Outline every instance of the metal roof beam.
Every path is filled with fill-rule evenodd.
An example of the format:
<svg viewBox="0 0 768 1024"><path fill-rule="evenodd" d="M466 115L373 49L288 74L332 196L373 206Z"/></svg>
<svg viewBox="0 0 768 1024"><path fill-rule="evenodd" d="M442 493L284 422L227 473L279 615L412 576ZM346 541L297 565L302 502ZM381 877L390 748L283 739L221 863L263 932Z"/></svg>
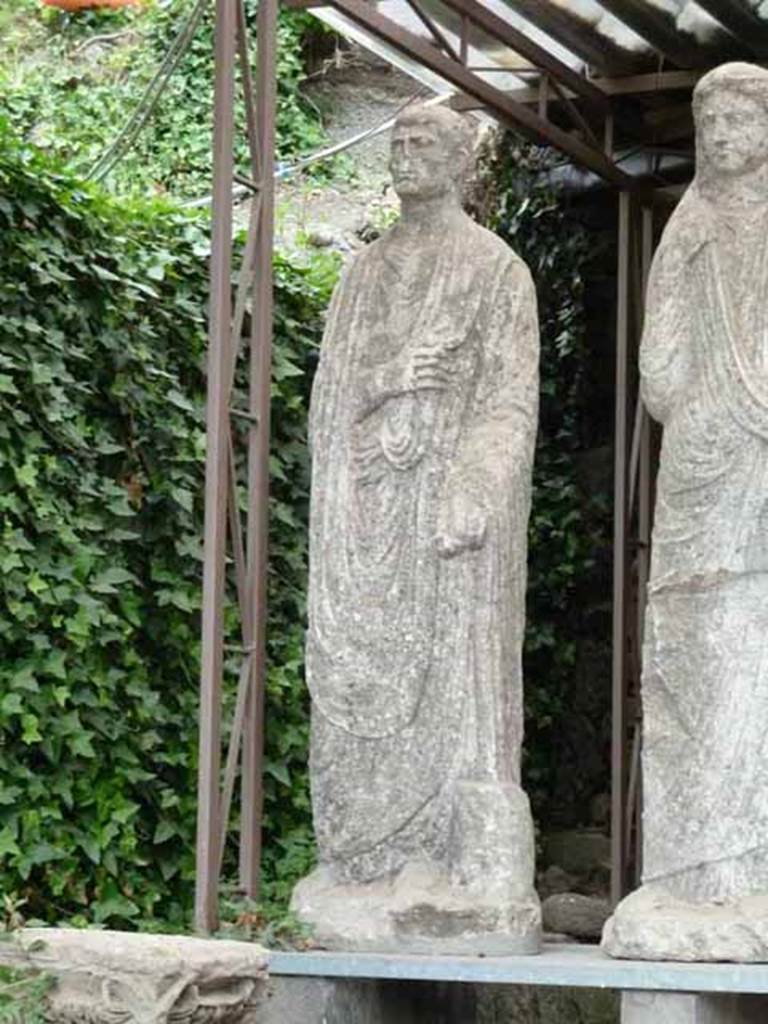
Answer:
<svg viewBox="0 0 768 1024"><path fill-rule="evenodd" d="M538 144L546 143L558 149L576 163L594 172L607 181L623 189L636 189L636 183L601 151L539 116L525 106L516 102L503 92L472 73L466 67L447 57L433 46L380 13L367 0L332 0L332 6L364 28L400 51L418 61L458 89L483 103L496 118L521 132Z"/></svg>
<svg viewBox="0 0 768 1024"><path fill-rule="evenodd" d="M617 78L594 78L589 81L609 96L620 96L637 97L677 91L690 92L705 72L701 70L693 71L686 70L644 74ZM526 104L535 104L539 102L540 92L538 87L528 86L506 92L515 101ZM566 87L562 91L572 99L577 95ZM558 102L554 97L553 102Z"/></svg>
<svg viewBox="0 0 768 1024"><path fill-rule="evenodd" d="M601 6L620 20L646 40L658 51L674 63L683 68L696 67L708 62L708 55L698 48L694 40L678 30L674 17L645 0L600 0Z"/></svg>
<svg viewBox="0 0 768 1024"><path fill-rule="evenodd" d="M529 37L477 0L442 0L443 4L460 14L468 17L470 21L532 63L540 70L547 73L577 94L597 105L602 111L607 112L610 106L609 100L594 84L533 41Z"/></svg>
<svg viewBox="0 0 768 1024"><path fill-rule="evenodd" d="M614 78L597 78L591 79L601 90L610 95L645 95L662 92L678 90L689 90L693 88L705 72L701 70L684 70L680 71L665 71Z"/></svg>
<svg viewBox="0 0 768 1024"><path fill-rule="evenodd" d="M423 10L417 0L404 0L430 32L438 45L451 57L455 60L461 61L461 57L429 14Z"/></svg>

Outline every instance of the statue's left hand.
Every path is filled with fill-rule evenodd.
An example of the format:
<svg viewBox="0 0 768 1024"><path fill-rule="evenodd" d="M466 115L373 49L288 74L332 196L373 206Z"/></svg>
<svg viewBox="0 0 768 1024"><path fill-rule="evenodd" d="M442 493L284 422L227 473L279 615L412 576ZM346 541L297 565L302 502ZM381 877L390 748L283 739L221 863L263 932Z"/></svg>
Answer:
<svg viewBox="0 0 768 1024"><path fill-rule="evenodd" d="M487 529L487 513L480 501L466 494L456 494L446 500L438 519L438 527L435 542L438 553L441 557L448 558L468 550L478 550L484 545Z"/></svg>

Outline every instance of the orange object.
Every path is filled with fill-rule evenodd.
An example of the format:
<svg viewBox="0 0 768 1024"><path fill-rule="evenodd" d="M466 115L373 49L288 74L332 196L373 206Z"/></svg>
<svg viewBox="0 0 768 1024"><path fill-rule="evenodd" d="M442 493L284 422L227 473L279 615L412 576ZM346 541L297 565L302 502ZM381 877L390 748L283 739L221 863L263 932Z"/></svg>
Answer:
<svg viewBox="0 0 768 1024"><path fill-rule="evenodd" d="M51 6L62 10L71 11L93 8L102 7L118 8L137 4L142 0L42 0L44 5Z"/></svg>

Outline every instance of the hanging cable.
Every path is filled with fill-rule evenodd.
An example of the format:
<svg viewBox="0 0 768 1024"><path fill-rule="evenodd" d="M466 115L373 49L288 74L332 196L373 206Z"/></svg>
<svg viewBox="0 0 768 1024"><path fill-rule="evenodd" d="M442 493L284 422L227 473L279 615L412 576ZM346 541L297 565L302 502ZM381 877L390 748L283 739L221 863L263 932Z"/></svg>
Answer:
<svg viewBox="0 0 768 1024"><path fill-rule="evenodd" d="M278 163L274 171L274 179L281 180L298 173L316 163L333 157L392 128L397 117L404 108L423 98L424 89L413 95L396 109L395 113L377 125L362 131L338 143L300 159L293 164ZM182 205L187 208L198 208L210 205L212 196L208 195L201 198L183 202ZM424 102L424 106L433 106L447 101L453 94L446 93L434 96ZM241 185L233 189L233 198L238 199L251 195L253 187Z"/></svg>
<svg viewBox="0 0 768 1024"><path fill-rule="evenodd" d="M196 5L174 39L158 69L146 89L132 115L108 148L86 174L86 178L101 181L126 152L131 148L151 117L167 85L194 37L209 0L197 0Z"/></svg>

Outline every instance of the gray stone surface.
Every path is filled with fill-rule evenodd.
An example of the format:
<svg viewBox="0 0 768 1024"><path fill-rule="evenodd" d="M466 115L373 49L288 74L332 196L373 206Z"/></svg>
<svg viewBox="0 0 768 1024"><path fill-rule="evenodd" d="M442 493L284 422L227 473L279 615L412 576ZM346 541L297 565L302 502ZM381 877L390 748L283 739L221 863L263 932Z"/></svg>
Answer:
<svg viewBox="0 0 768 1024"><path fill-rule="evenodd" d="M209 941L190 937L48 928L24 930L16 942L0 943L0 964L44 971L55 980L48 998L47 1020L52 1024L215 1024L239 1024L255 1001L259 985L266 976L266 961L263 951L253 944L225 941Z"/></svg>
<svg viewBox="0 0 768 1024"><path fill-rule="evenodd" d="M668 888L645 885L624 900L607 924L603 935L603 948L609 955L639 959L675 960L694 962L702 960L765 963L768 946L768 894L715 904L711 901L697 904L671 897Z"/></svg>
<svg viewBox="0 0 768 1024"><path fill-rule="evenodd" d="M542 900L551 895L574 891L576 878L556 865L551 865L544 871L540 873L537 879L537 890Z"/></svg>
<svg viewBox="0 0 768 1024"><path fill-rule="evenodd" d="M553 832L544 836L543 851L545 862L556 866L573 875L588 875L592 872L605 869L610 866L611 849L610 840L602 828L583 828Z"/></svg>
<svg viewBox="0 0 768 1024"><path fill-rule="evenodd" d="M621 1024L763 1024L768 1018L768 1001L763 997L731 996L706 996L691 994L629 992L622 994L621 1015Z"/></svg>
<svg viewBox="0 0 768 1024"><path fill-rule="evenodd" d="M542 903L543 926L548 931L572 936L584 940L600 940L605 923L611 913L611 904L606 900L571 892L554 894L548 897Z"/></svg>
<svg viewBox="0 0 768 1024"><path fill-rule="evenodd" d="M693 95L697 132L697 176L667 226L652 267L640 361L643 397L651 414L665 426L656 504L643 662L644 890L624 903L606 932L605 949L613 955L690 960L768 960L768 919L763 897L768 896L768 663L768 300L768 72L755 66L729 63L704 76Z"/></svg>
<svg viewBox="0 0 768 1024"><path fill-rule="evenodd" d="M540 910L533 888L533 832L527 798L520 787L522 727L522 646L526 576L526 537L538 400L538 326L534 288L527 267L497 237L476 225L462 210L458 196L472 154L472 134L461 117L444 108L408 108L393 131L391 169L403 212L399 224L357 256L343 277L332 302L312 399L310 429L313 458L307 675L312 698L311 781L321 868L296 888L293 906L322 942L347 948L439 948L445 951L536 949Z"/></svg>

